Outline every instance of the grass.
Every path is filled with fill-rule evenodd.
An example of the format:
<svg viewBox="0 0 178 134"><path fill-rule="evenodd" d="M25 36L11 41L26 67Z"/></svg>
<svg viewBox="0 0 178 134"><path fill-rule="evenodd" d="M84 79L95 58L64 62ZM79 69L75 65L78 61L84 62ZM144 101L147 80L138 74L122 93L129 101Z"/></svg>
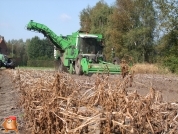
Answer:
<svg viewBox="0 0 178 134"><path fill-rule="evenodd" d="M36 70L49 71L54 71L56 69L53 67L16 67L16 69L20 69L29 70Z"/></svg>
<svg viewBox="0 0 178 134"><path fill-rule="evenodd" d="M132 67L132 71L133 69L134 73L139 74L137 73L144 74L171 74L169 70L167 69L169 68L165 68L159 65L155 64L142 63L138 63L136 64ZM53 67L16 67L16 69L20 68L18 69L31 70L35 70L50 71L55 71L55 68Z"/></svg>
<svg viewBox="0 0 178 134"><path fill-rule="evenodd" d="M170 74L170 71L166 68L163 67L156 64L150 64L146 63L142 64L144 63L140 64L142 63L139 63L135 64L132 68L132 69L134 72L134 73L149 74Z"/></svg>

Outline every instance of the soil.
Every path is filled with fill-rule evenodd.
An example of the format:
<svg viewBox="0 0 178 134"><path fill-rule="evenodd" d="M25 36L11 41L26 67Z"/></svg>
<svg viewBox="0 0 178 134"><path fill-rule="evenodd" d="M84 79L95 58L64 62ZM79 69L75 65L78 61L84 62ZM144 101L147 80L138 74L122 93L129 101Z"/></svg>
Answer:
<svg viewBox="0 0 178 134"><path fill-rule="evenodd" d="M126 90L132 91L137 90L138 93L142 95L146 95L151 87L162 92L163 98L164 101L169 102L178 102L178 76L172 75L149 74L148 74L135 74L133 80L132 87L130 87ZM0 124L2 124L5 118L11 115L16 116L18 125L19 134L27 133L24 129L24 123L22 118L23 114L22 109L20 109L18 105L18 101L19 95L18 90L15 86L13 82L12 76L11 74L13 70L0 69ZM97 75L87 76L80 76L72 75L75 79L92 81L91 80ZM116 75L111 75L110 78L111 80L119 77L122 78L120 76L116 77ZM4 129L1 125L0 128L0 133L3 133ZM8 132L12 134L16 132L10 131Z"/></svg>
<svg viewBox="0 0 178 134"><path fill-rule="evenodd" d="M4 118L5 118L12 115L17 117L18 129L20 134L23 133L22 130L23 126L22 119L22 114L21 110L18 106L18 91L13 83L12 74L11 76L11 71L13 71L14 70L10 70L0 69L0 124L2 124L4 122ZM0 127L0 133L4 133L4 129L1 125ZM15 134L15 131L7 131L9 132L5 134L12 133L10 134Z"/></svg>

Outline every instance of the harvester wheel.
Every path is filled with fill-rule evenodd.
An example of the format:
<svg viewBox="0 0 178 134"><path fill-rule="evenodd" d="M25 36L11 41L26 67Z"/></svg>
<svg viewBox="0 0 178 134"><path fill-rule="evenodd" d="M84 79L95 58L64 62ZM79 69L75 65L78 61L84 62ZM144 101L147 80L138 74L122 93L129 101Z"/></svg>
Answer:
<svg viewBox="0 0 178 134"><path fill-rule="evenodd" d="M120 61L118 57L115 57L113 60L113 64L118 65L120 64Z"/></svg>
<svg viewBox="0 0 178 134"><path fill-rule="evenodd" d="M9 58L8 61L9 65L10 64L8 68L13 69L15 69L15 61L13 59Z"/></svg>
<svg viewBox="0 0 178 134"><path fill-rule="evenodd" d="M80 62L81 60L81 58L78 58L75 62L75 71L77 75L82 75L83 74L82 71L82 67Z"/></svg>
<svg viewBox="0 0 178 134"><path fill-rule="evenodd" d="M2 61L0 59L0 69L2 66Z"/></svg>

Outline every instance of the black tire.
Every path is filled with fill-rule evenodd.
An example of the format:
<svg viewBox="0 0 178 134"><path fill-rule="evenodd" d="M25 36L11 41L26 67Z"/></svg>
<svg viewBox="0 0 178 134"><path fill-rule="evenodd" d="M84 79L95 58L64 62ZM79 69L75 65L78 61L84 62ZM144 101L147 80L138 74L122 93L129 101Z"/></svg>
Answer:
<svg viewBox="0 0 178 134"><path fill-rule="evenodd" d="M2 66L2 61L0 61L0 69Z"/></svg>
<svg viewBox="0 0 178 134"><path fill-rule="evenodd" d="M118 65L120 64L120 61L118 57L115 57L113 60L113 64Z"/></svg>
<svg viewBox="0 0 178 134"><path fill-rule="evenodd" d="M10 62L10 66L7 68L14 69L15 69L15 61L13 59L9 58L8 61L9 64Z"/></svg>
<svg viewBox="0 0 178 134"><path fill-rule="evenodd" d="M82 70L81 61L82 58L81 57L77 58L77 60L75 62L75 71L77 75L82 75L83 74Z"/></svg>

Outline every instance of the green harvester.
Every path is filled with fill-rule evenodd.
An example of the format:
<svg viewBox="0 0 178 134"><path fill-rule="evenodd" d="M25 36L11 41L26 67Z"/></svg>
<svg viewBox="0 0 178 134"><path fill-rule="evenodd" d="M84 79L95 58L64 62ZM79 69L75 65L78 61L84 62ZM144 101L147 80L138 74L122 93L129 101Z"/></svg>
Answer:
<svg viewBox="0 0 178 134"><path fill-rule="evenodd" d="M54 55L56 62L55 61L58 70L60 71L64 71L68 72L72 74L78 74L78 75L94 73L102 73L117 74L121 74L121 67L118 62L118 57L114 58L113 63L106 62L105 57L103 54L103 50L104 46L103 42L103 38L101 34L91 34L86 32L80 31L75 32L70 35L65 36L61 35L59 36L57 35L51 30L46 26L42 24L34 22L32 19L28 24L27 26L27 30L31 30L40 32L41 33L51 41L54 46Z"/></svg>

